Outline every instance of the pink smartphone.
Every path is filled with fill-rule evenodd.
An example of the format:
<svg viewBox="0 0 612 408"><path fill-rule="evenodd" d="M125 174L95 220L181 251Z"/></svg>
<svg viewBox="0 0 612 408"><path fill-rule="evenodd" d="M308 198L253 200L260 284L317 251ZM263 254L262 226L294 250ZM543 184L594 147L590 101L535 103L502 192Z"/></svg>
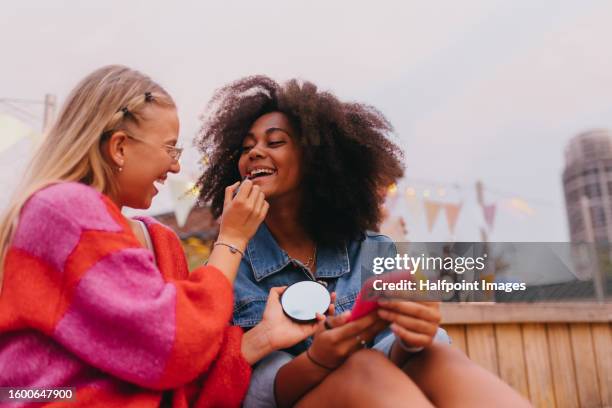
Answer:
<svg viewBox="0 0 612 408"><path fill-rule="evenodd" d="M381 293L373 288L373 284L375 280L382 280L383 282L396 283L402 280L412 280L413 276L408 272L395 272L378 276L374 276L366 280L359 293L352 309L348 322L353 321L365 316L370 313L378 309L378 300L382 298Z"/></svg>
<svg viewBox="0 0 612 408"><path fill-rule="evenodd" d="M374 279L374 277L367 280L362 287L359 293L351 311L351 314L348 320L350 322L358 319L376 310L379 306L377 301L381 297L377 296L377 295L372 286Z"/></svg>

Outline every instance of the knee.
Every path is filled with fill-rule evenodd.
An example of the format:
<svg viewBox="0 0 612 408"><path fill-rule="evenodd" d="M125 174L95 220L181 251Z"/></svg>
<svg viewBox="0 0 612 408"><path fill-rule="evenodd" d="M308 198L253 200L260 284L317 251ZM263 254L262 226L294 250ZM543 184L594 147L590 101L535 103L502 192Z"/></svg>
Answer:
<svg viewBox="0 0 612 408"><path fill-rule="evenodd" d="M425 349L422 353L430 359L433 359L439 361L443 361L457 363L464 363L469 361L468 357L460 350L455 347L446 344L434 343L429 347Z"/></svg>
<svg viewBox="0 0 612 408"><path fill-rule="evenodd" d="M363 404L367 401L374 401L371 405L382 406L398 406L403 405L408 401L414 400L425 401L425 398L414 382L398 367L381 352L372 350L361 350L351 356L343 365L341 374L344 382L351 384L351 391L357 399Z"/></svg>
<svg viewBox="0 0 612 408"><path fill-rule="evenodd" d="M439 370L446 369L454 370L459 369L464 369L474 364L461 350L446 344L435 343L421 352L420 352L418 357L413 359L418 366L425 367L435 367ZM410 364L410 360L408 360L408 364Z"/></svg>
<svg viewBox="0 0 612 408"><path fill-rule="evenodd" d="M380 352L375 350L369 349L364 349L358 351L354 353L343 363L351 368L366 367L371 367L380 364L384 364L390 361Z"/></svg>
<svg viewBox="0 0 612 408"><path fill-rule="evenodd" d="M354 353L347 359L343 365L343 368L353 377L357 380L362 380L367 383L370 383L378 379L386 377L384 373L390 370L397 370L397 367L384 356L381 352L369 349L365 349Z"/></svg>

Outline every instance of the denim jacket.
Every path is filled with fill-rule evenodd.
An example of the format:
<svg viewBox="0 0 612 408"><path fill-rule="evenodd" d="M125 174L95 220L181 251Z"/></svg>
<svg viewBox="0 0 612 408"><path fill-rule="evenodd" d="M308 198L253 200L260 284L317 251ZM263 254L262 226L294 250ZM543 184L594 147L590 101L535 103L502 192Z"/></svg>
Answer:
<svg viewBox="0 0 612 408"><path fill-rule="evenodd" d="M234 284L234 324L245 328L254 326L261 320L270 288L277 286L287 286L293 283L313 279L300 261L293 259L279 246L266 225L262 223L254 237L249 241ZM316 279L324 284L330 292L336 292L336 313L341 313L352 308L363 282L359 268L363 262L364 253L361 249L364 242L372 241L388 243L388 247L395 247L390 239L384 235L367 232L362 240L352 241L338 248L319 247L317 250L316 269Z"/></svg>
<svg viewBox="0 0 612 408"><path fill-rule="evenodd" d="M293 259L279 246L266 225L262 223L254 236L248 243L244 257L241 262L234 286L234 303L233 324L246 328L253 327L261 320L270 288L290 285L296 282L313 279L300 261ZM318 247L316 257L316 280L325 284L330 292L336 292L335 310L337 314L351 309L365 279L370 273L371 257L376 256L395 256L395 246L388 237L379 233L366 232L361 239L352 241L338 248ZM311 344L311 339L307 339L288 351L295 355L305 350ZM388 335L390 331L385 331L378 336Z"/></svg>

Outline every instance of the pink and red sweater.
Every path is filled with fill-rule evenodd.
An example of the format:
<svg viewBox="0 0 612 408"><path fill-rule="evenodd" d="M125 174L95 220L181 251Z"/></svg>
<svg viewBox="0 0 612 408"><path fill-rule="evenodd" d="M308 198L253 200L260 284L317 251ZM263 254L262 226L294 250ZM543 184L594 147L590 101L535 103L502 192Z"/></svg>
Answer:
<svg viewBox="0 0 612 408"><path fill-rule="evenodd" d="M59 183L43 189L32 196L21 211L18 226L5 260L3 288L0 297L0 387L76 387L76 402L53 403L49 406L126 407L158 407L163 395L176 407L239 406L248 386L251 368L241 355L242 329L228 325L232 311L232 286L220 271L210 266L203 266L189 274L185 257L177 236L168 228L149 218L143 218L151 236L156 255L141 246L117 207L109 198L80 183Z"/></svg>

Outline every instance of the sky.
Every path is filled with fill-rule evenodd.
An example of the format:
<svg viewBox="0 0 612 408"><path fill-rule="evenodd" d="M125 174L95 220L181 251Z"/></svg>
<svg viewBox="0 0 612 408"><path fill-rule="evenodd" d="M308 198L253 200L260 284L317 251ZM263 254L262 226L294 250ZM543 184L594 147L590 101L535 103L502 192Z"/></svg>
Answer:
<svg viewBox="0 0 612 408"><path fill-rule="evenodd" d="M186 1L173 3L158 1L23 1L4 2L0 16L0 97L41 100L47 92L56 95L60 104L79 79L104 64L119 63L141 70L162 84L178 102L182 143L187 149L183 163L185 179L198 175L198 154L191 144L200 124L199 117L215 89L248 74L265 74L281 82L294 77L309 80L345 100L369 103L383 112L396 129L391 137L405 149L406 177L399 185L400 196L393 205L393 212L406 218L409 240L478 240L485 221L475 196L475 182L480 179L485 185L485 202L497 205L495 224L486 231L492 241L568 241L568 231L561 181L565 145L578 133L596 128L612 128L612 25L612 1L538 1L464 0L460 2L392 1L365 2L355 1L230 1L220 2ZM462 204L455 232L451 234L442 213L429 232L421 204L427 189L432 200ZM0 112L12 113L35 128L41 127L40 105L20 105L28 114L0 105ZM168 193L162 191L150 212L169 210ZM415 188L418 206L404 199L405 188ZM511 205L513 199L526 203L530 211L519 211Z"/></svg>

